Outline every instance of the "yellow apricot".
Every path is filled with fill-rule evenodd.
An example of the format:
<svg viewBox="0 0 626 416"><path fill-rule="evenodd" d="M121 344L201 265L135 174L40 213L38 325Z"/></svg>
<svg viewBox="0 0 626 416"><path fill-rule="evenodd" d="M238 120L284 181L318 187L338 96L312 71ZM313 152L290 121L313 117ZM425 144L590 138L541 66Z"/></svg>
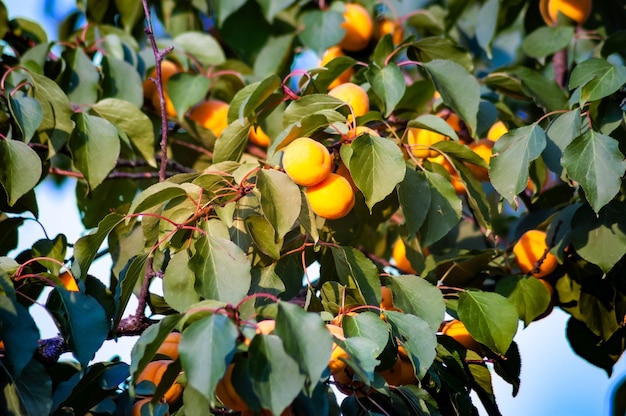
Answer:
<svg viewBox="0 0 626 416"><path fill-rule="evenodd" d="M485 161L488 166L492 155L492 150L494 143L493 141L486 139L482 139L478 141L470 143L469 147ZM466 164L472 173L478 180L483 181L489 181L489 176L488 169L486 168L469 163Z"/></svg>
<svg viewBox="0 0 626 416"><path fill-rule="evenodd" d="M398 269L403 272L407 272L411 274L415 274L417 273L411 264L406 255L406 247L402 239L398 239L394 245L392 251L392 257Z"/></svg>
<svg viewBox="0 0 626 416"><path fill-rule="evenodd" d="M350 82L348 82L337 86L330 90L328 94L348 104L351 110L351 114L348 116L348 120L351 120L355 117L359 117L365 115L369 110L369 98L366 91L358 85Z"/></svg>
<svg viewBox="0 0 626 416"><path fill-rule="evenodd" d="M492 125L488 131L487 135L487 139L488 139L494 142L498 140L501 137L508 132L508 128L502 121L498 121Z"/></svg>
<svg viewBox="0 0 626 416"><path fill-rule="evenodd" d="M541 0L539 5L541 15L546 24L550 26L554 26L558 24L558 14L560 13L572 20L578 25L582 25L586 21L590 14L592 9L592 0Z"/></svg>
<svg viewBox="0 0 626 416"><path fill-rule="evenodd" d="M268 147L271 143L271 139L263 130L260 126L253 127L250 128L249 135L250 142L262 147Z"/></svg>
<svg viewBox="0 0 626 416"><path fill-rule="evenodd" d="M336 58L345 55L339 46L332 46L323 53L322 58L320 65L325 66L331 61ZM334 80L328 87L329 90L339 85L344 83L349 82L354 73L354 68L348 68Z"/></svg>
<svg viewBox="0 0 626 416"><path fill-rule="evenodd" d="M548 252L549 248L546 242L546 232L539 230L529 230L523 234L513 247L513 251L517 265L522 273L531 274L536 277L543 277L553 272L558 266L558 259L551 253ZM535 269L540 258L544 258L538 270Z"/></svg>
<svg viewBox="0 0 626 416"><path fill-rule="evenodd" d="M332 159L328 150L324 145L308 137L300 137L288 144L284 151L282 158L282 164L285 171L290 178L297 184L303 186L311 186L316 185L328 177L331 172L332 166Z"/></svg>
<svg viewBox="0 0 626 416"><path fill-rule="evenodd" d="M65 288L69 291L79 291L79 288L74 278L71 273L67 272L65 272L58 276Z"/></svg>
<svg viewBox="0 0 626 416"><path fill-rule="evenodd" d="M411 148L411 150L414 156L421 159L434 158L441 154L437 151L429 147L440 141L448 140L447 136L430 130L415 127L407 128L407 141Z"/></svg>
<svg viewBox="0 0 626 416"><path fill-rule="evenodd" d="M459 175L450 162L441 154L434 158L428 159L432 162L437 163L442 165L450 175L451 183L453 186L457 195L463 195L466 191L465 186L461 180Z"/></svg>
<svg viewBox="0 0 626 416"><path fill-rule="evenodd" d="M404 35L403 29L401 25L397 22L388 18L384 18L376 22L375 38L378 40L387 34L391 34L393 42L396 45L402 42Z"/></svg>
<svg viewBox="0 0 626 416"><path fill-rule="evenodd" d="M326 179L319 183L306 189L306 197L309 204L314 213L323 218L332 220L342 218L350 212L355 203L355 197L353 189L347 179L335 173L330 173Z"/></svg>
<svg viewBox="0 0 626 416"><path fill-rule="evenodd" d="M220 136L223 131L228 125L228 119L229 103L214 99L210 99L202 102L194 107L189 114L189 119L193 120L204 128L210 130L216 137Z"/></svg>
<svg viewBox="0 0 626 416"><path fill-rule="evenodd" d="M347 31L338 45L343 49L352 52L362 50L368 45L373 33L373 21L368 11L362 6L355 3L350 3L345 5L345 10L343 14L344 21L340 26Z"/></svg>
<svg viewBox="0 0 626 416"><path fill-rule="evenodd" d="M347 352L342 348L335 343L333 343L331 357L328 364L331 374L337 374L342 371L346 368L346 362L339 358L347 358L348 356ZM326 324L326 327L332 335L340 340L345 340L344 332L342 327L334 324Z"/></svg>
<svg viewBox="0 0 626 416"><path fill-rule="evenodd" d="M442 329L442 333L451 337L461 344L467 349L475 352L482 356L483 355L480 344L474 339L468 331L463 323L459 320L455 319L445 324Z"/></svg>

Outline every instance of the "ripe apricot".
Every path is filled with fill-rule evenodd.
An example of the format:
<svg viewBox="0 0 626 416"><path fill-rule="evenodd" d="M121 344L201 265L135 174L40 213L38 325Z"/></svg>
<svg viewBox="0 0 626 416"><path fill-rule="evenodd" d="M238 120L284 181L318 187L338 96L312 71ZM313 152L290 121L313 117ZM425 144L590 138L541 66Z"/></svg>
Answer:
<svg viewBox="0 0 626 416"><path fill-rule="evenodd" d="M370 128L366 126L356 126L358 127L351 128L345 138L342 138L343 141L350 142L360 136L364 134L368 134L372 136L376 136L380 137L379 133L377 131Z"/></svg>
<svg viewBox="0 0 626 416"><path fill-rule="evenodd" d="M206 129L210 130L218 138L228 125L228 119L229 103L214 99L210 99L202 102L193 108L189 114L189 118L197 123Z"/></svg>
<svg viewBox="0 0 626 416"><path fill-rule="evenodd" d="M306 197L310 206L314 213L323 218L332 220L341 218L348 214L354 206L355 202L355 194L348 180L341 176L335 173L331 173L321 182L306 189Z"/></svg>
<svg viewBox="0 0 626 416"><path fill-rule="evenodd" d="M340 26L347 31L338 45L344 50L353 52L362 50L367 46L373 34L373 21L368 11L361 5L354 3L345 4L345 10L343 14L344 21Z"/></svg>
<svg viewBox="0 0 626 416"><path fill-rule="evenodd" d="M394 245L392 249L392 257L398 269L403 272L408 272L411 274L417 274L416 270L412 266L406 255L406 247L402 239L398 239Z"/></svg>
<svg viewBox="0 0 626 416"><path fill-rule="evenodd" d="M482 356L483 355L480 344L473 338L466 328L464 324L460 320L454 319L444 325L442 329L442 333L451 337L461 344L467 349L475 352Z"/></svg>
<svg viewBox="0 0 626 416"><path fill-rule="evenodd" d="M529 230L523 234L513 247L513 251L517 265L522 273L531 274L536 277L543 277L553 272L558 267L558 259L552 254L548 252L549 248L546 242L546 232L539 230ZM536 271L537 264L543 257L543 261Z"/></svg>
<svg viewBox="0 0 626 416"><path fill-rule="evenodd" d="M411 127L407 129L407 141L411 148L412 154L416 157L421 159L434 158L441 154L437 151L429 147L440 141L448 140L448 138L442 134L422 128Z"/></svg>
<svg viewBox="0 0 626 416"><path fill-rule="evenodd" d="M492 141L494 142L498 140L498 139L508 132L508 128L502 121L498 121L492 125L488 131L487 135L487 139Z"/></svg>
<svg viewBox="0 0 626 416"><path fill-rule="evenodd" d="M163 95L164 93L165 108L166 114L168 118L177 118L177 113L173 103L170 98L164 85ZM157 90L152 96L152 104L155 109L160 110L160 98Z"/></svg>
<svg viewBox="0 0 626 416"><path fill-rule="evenodd" d="M250 128L249 135L250 142L251 142L261 147L268 147L271 143L271 139L263 130L260 126L252 127Z"/></svg>
<svg viewBox="0 0 626 416"><path fill-rule="evenodd" d="M332 46L323 53L320 65L325 66L334 59L341 56L345 56L345 55L339 46ZM329 90L339 85L350 81L351 78L354 74L354 68L349 68L332 81L332 82L328 87Z"/></svg>
<svg viewBox="0 0 626 416"><path fill-rule="evenodd" d="M137 384L147 380L158 386L161 381L163 375L167 369L168 365L174 361L172 360L156 360L149 363L140 374L137 380ZM182 397L183 387L180 383L174 382L163 396L166 402L171 405L175 403Z"/></svg>
<svg viewBox="0 0 626 416"><path fill-rule="evenodd" d="M411 362L405 349L401 346L399 346L397 359L393 367L387 370L381 371L380 374L390 386L399 386L411 384L416 384L418 381L415 375L413 364Z"/></svg>
<svg viewBox="0 0 626 416"><path fill-rule="evenodd" d="M558 24L558 14L560 13L572 20L578 25L582 25L586 21L590 14L592 9L592 0L541 0L539 5L541 15L546 24L550 26L554 26Z"/></svg>
<svg viewBox="0 0 626 416"><path fill-rule="evenodd" d="M182 334L178 332L172 332L167 335L167 337L159 347L156 353L167 356L174 360L178 359L179 355L178 348Z"/></svg>
<svg viewBox="0 0 626 416"><path fill-rule="evenodd" d="M223 377L217 382L215 393L220 402L226 407L235 411L241 412L250 410L248 406L240 395L236 391L232 383L232 373L235 365L231 363L228 367Z"/></svg>
<svg viewBox="0 0 626 416"><path fill-rule="evenodd" d="M137 401L133 404L131 416L142 416L142 407L151 401L151 397L146 397L148 398L143 398ZM169 416L169 412L168 412L163 416Z"/></svg>
<svg viewBox="0 0 626 416"><path fill-rule="evenodd" d="M158 102L158 97L156 84L149 78L156 79L156 67L151 70L151 71L147 78L144 81L142 85L144 98L148 100L153 100L153 96L157 93L157 100ZM161 75L164 88L166 84L170 77L182 70L180 66L173 62L168 60L163 60L161 63Z"/></svg>
<svg viewBox="0 0 626 416"><path fill-rule="evenodd" d="M328 94L348 104L351 110L351 114L348 116L348 120L352 120L355 117L359 117L365 115L369 110L369 98L366 91L358 85L350 82L348 82L337 86L330 90Z"/></svg>
<svg viewBox="0 0 626 416"><path fill-rule="evenodd" d="M303 186L312 186L318 184L328 177L331 172L332 166L332 159L328 150L324 145L308 137L300 137L291 142L284 150L282 161L283 167L288 176L297 184Z"/></svg>
<svg viewBox="0 0 626 416"><path fill-rule="evenodd" d="M65 288L69 291L79 291L79 288L74 278L71 273L67 272L65 272L61 274L60 273L59 277Z"/></svg>
<svg viewBox="0 0 626 416"><path fill-rule="evenodd" d="M354 193L355 192L356 193L358 189L352 177L350 172L347 167L343 162L344 161L340 161L338 165L337 169L335 173L345 178L349 183Z"/></svg>
<svg viewBox="0 0 626 416"><path fill-rule="evenodd" d="M348 356L347 352L342 348L333 342L332 350L328 365L331 373L333 375L343 371L346 367L346 362L339 358L347 358ZM333 336L341 340L345 340L344 332L342 327L335 324L326 324L326 327Z"/></svg>
<svg viewBox="0 0 626 416"><path fill-rule="evenodd" d="M404 35L403 29L401 25L397 22L386 17L382 19L377 21L375 25L375 38L378 40L382 38L385 34L391 34L393 42L396 45L402 42Z"/></svg>
<svg viewBox="0 0 626 416"><path fill-rule="evenodd" d="M494 143L493 141L486 139L480 139L479 141L470 143L469 147L485 161L488 166L492 155L492 150ZM466 164L472 173L478 180L483 181L489 181L489 176L488 169L486 168L469 163Z"/></svg>

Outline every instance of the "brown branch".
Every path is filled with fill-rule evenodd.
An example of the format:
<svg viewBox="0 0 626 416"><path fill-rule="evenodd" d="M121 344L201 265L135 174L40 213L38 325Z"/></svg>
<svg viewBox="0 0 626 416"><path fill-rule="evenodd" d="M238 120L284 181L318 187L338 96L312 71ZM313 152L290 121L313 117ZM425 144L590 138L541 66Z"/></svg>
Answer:
<svg viewBox="0 0 626 416"><path fill-rule="evenodd" d="M166 55L173 50L173 45L159 52L154 35L149 5L147 0L142 0L146 22L146 27L144 31L147 35L152 48L155 59L155 63L156 79L152 80L156 85L159 96L161 120L161 140L160 144L161 152L161 160L159 174L159 181L163 182L166 178L167 154L168 125L161 67L161 63Z"/></svg>
<svg viewBox="0 0 626 416"><path fill-rule="evenodd" d="M568 71L568 53L567 48L565 48L556 52L553 57L553 64L554 78L557 83L561 88L561 89L565 89L567 85Z"/></svg>

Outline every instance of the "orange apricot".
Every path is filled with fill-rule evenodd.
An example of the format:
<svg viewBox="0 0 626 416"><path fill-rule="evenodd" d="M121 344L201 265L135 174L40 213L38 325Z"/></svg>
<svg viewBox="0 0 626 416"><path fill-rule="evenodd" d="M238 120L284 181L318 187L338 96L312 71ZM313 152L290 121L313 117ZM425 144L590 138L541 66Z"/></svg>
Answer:
<svg viewBox="0 0 626 416"><path fill-rule="evenodd" d="M373 21L368 11L364 7L359 4L353 3L349 3L345 5L345 10L343 14L344 20L341 26L346 32L339 45L344 50L353 52L362 50L368 45L373 33Z"/></svg>
<svg viewBox="0 0 626 416"><path fill-rule="evenodd" d="M232 410L242 412L251 410L240 395L236 391L232 383L232 373L235 365L231 363L228 367L223 377L217 383L215 392L218 399L224 406Z"/></svg>
<svg viewBox="0 0 626 416"><path fill-rule="evenodd" d="M536 277L543 277L553 272L558 266L558 261L556 257L549 252L549 248L546 242L546 232L539 230L529 230L523 234L513 247L513 251L517 265L522 273L531 274ZM542 259L541 264L538 266L540 259Z"/></svg>
<svg viewBox="0 0 626 416"><path fill-rule="evenodd" d="M321 182L313 186L307 187L305 195L310 206L314 213L323 218L332 220L341 218L348 214L354 206L355 202L355 194L348 180L341 176L335 173L331 173Z"/></svg>
<svg viewBox="0 0 626 416"><path fill-rule="evenodd" d="M156 94L158 103L158 99L157 88L155 84L151 79L156 79L156 67L151 70L151 71L147 78L144 81L142 86L144 98L149 100L153 100L153 96ZM163 85L165 87L168 80L175 74L182 71L180 66L173 62L168 60L163 60L161 63L161 73Z"/></svg>
<svg viewBox="0 0 626 416"><path fill-rule="evenodd" d="M391 34L392 38L394 44L397 45L402 42L404 36L404 32L402 26L397 22L386 17L382 19L377 21L375 27L375 38L378 40L382 38L385 34Z"/></svg>
<svg viewBox="0 0 626 416"><path fill-rule="evenodd" d="M345 56L345 55L339 46L332 46L323 53L320 65L325 66L334 59L341 56ZM329 90L339 85L350 81L351 78L354 74L354 68L349 68L346 70L336 78L332 82L328 87Z"/></svg>
<svg viewBox="0 0 626 416"><path fill-rule="evenodd" d="M475 352L482 356L483 355L482 351L481 346L471 335L464 325L460 320L454 319L444 325L442 329L442 333L451 337L461 344L467 349Z"/></svg>
<svg viewBox="0 0 626 416"><path fill-rule="evenodd" d="M417 274L416 270L412 266L406 255L406 247L402 239L398 239L394 245L392 249L392 257L398 269L403 272L408 272L411 274Z"/></svg>
<svg viewBox="0 0 626 416"><path fill-rule="evenodd" d="M69 291L79 291L79 288L74 278L71 273L67 272L65 272L61 274L60 273L59 277L65 288Z"/></svg>
<svg viewBox="0 0 626 416"><path fill-rule="evenodd" d="M407 141L411 148L412 154L416 157L422 159L433 158L439 156L441 153L429 147L440 141L448 140L448 137L433 131L420 128L412 127L407 129Z"/></svg>
<svg viewBox="0 0 626 416"><path fill-rule="evenodd" d="M137 379L137 384L147 380L158 386L161 381L163 375L167 369L168 365L174 361L172 360L156 360L149 363L140 374ZM175 403L182 397L183 387L180 383L174 382L163 396L166 402L170 405Z"/></svg>
<svg viewBox="0 0 626 416"><path fill-rule="evenodd" d="M485 161L488 166L492 155L492 150L494 143L493 141L486 139L480 139L479 141L470 143L469 147ZM472 173L478 180L483 181L489 181L489 173L487 168L468 163L466 165Z"/></svg>
<svg viewBox="0 0 626 416"><path fill-rule="evenodd" d="M328 94L346 103L350 107L351 113L348 117L349 122L354 117L359 117L365 115L369 110L370 103L369 102L369 98L366 91L358 85L350 82L347 82L339 85L331 89Z"/></svg>
<svg viewBox="0 0 626 416"><path fill-rule="evenodd" d="M179 355L178 348L182 334L178 332L170 332L167 336L163 342L157 350L157 354L159 354L167 356L174 360L178 359Z"/></svg>
<svg viewBox="0 0 626 416"><path fill-rule="evenodd" d="M189 114L189 119L193 120L204 128L210 130L218 138L228 125L228 119L229 103L214 99L210 99L202 102L194 107Z"/></svg>
<svg viewBox="0 0 626 416"><path fill-rule="evenodd" d="M300 137L289 143L283 152L282 161L283 168L289 177L297 184L303 186L313 186L318 184L326 179L330 175L332 167L332 159L328 150L324 145L308 137Z"/></svg>
<svg viewBox="0 0 626 416"><path fill-rule="evenodd" d="M582 25L587 19L591 13L592 7L592 0L540 0L540 4L539 6L541 15L546 24L550 26L556 26L558 23L558 16L561 14L572 20L578 25Z"/></svg>

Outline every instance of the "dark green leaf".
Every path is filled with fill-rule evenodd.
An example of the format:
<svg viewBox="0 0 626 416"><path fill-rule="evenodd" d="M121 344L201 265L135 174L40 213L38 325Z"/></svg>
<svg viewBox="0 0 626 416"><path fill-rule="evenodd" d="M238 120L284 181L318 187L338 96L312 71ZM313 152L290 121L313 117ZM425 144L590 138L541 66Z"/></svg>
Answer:
<svg viewBox="0 0 626 416"><path fill-rule="evenodd" d="M394 305L405 312L415 315L424 320L431 328L434 332L438 329L444 317L445 309L445 305L442 293L438 288L421 277L406 275L400 276L391 276L386 279L387 285L392 291Z"/></svg>
<svg viewBox="0 0 626 416"><path fill-rule="evenodd" d="M596 213L613 199L619 191L621 184L621 179L626 169L626 162L623 155L619 149L619 142L611 137L589 130L570 143L563 152L562 163L569 177L578 182L585 192L585 196Z"/></svg>
<svg viewBox="0 0 626 416"><path fill-rule="evenodd" d="M235 324L225 314L211 314L192 323L183 333L179 346L180 357L186 376L188 384L209 401L213 403L215 387L226 371L227 367L232 360L236 347L236 342L239 332Z"/></svg>
<svg viewBox="0 0 626 416"><path fill-rule="evenodd" d="M138 282L142 282L144 278L148 254L146 253L134 257L130 259L120 274L119 280L116 285L114 298L117 306L117 312L114 321L114 325L117 325L120 321L125 311L129 301Z"/></svg>
<svg viewBox="0 0 626 416"><path fill-rule="evenodd" d="M10 415L24 415L28 416L45 415L49 414L52 409L52 382L48 373L44 365L33 358L24 369L20 377L16 379L11 377L4 369L0 370L0 382L3 387L3 394L0 400L0 410L3 414Z"/></svg>
<svg viewBox="0 0 626 416"><path fill-rule="evenodd" d="M582 131L582 120L580 110L577 109L572 111L559 115L551 122L546 131L547 140L546 147L541 156L550 170L560 176L563 168L561 162L562 153L573 140L581 135Z"/></svg>
<svg viewBox="0 0 626 416"><path fill-rule="evenodd" d="M74 246L74 253L75 261L72 265L72 273L76 278L84 279L91 264L95 258L100 247L110 232L114 228L123 221L124 217L116 213L111 213L98 224L98 229L89 234L78 239Z"/></svg>
<svg viewBox="0 0 626 416"><path fill-rule="evenodd" d="M569 88L573 89L578 87L582 87L581 95L580 99L581 105L589 101L593 101L601 99L612 94L622 87L626 82L626 67L621 65L615 66L603 59L596 58L584 61L577 65L572 72L569 83Z"/></svg>
<svg viewBox="0 0 626 416"><path fill-rule="evenodd" d="M126 103L130 103L137 108L141 107L143 100L142 80L135 67L124 61L111 56L104 56L102 63L102 71L103 75L102 88L103 92L102 96L106 98L114 98ZM124 110L120 108L117 112L123 115Z"/></svg>
<svg viewBox="0 0 626 416"><path fill-rule="evenodd" d="M6 354L11 364L11 372L15 377L19 377L22 372L31 360L36 349L37 349L40 336L39 330L36 325L28 310L13 298L6 296L0 296L0 337L4 344L6 350Z"/></svg>
<svg viewBox="0 0 626 416"><path fill-rule="evenodd" d="M211 81L206 77L200 74L177 73L167 80L167 86L166 84L167 93L175 109L177 118L182 121L189 108L202 101L206 95L209 89Z"/></svg>
<svg viewBox="0 0 626 416"><path fill-rule="evenodd" d="M275 240L282 239L288 231L290 231L300 214L300 209L301 193L299 187L284 173L277 170L260 170L257 176L257 188L261 194L261 207L265 216L273 227L275 231Z"/></svg>
<svg viewBox="0 0 626 416"><path fill-rule="evenodd" d="M345 33L345 29L341 28L344 19L341 13L334 10L329 9L324 11L318 10L312 10L305 13L301 16L304 26L303 30L299 32L299 38L303 45L311 49L320 56L328 48L339 43L342 39Z"/></svg>
<svg viewBox="0 0 626 416"><path fill-rule="evenodd" d="M258 0L260 5L263 10L264 16L267 21L271 23L274 19L277 14L292 5L296 0Z"/></svg>
<svg viewBox="0 0 626 416"><path fill-rule="evenodd" d="M494 187L500 194L510 202L513 202L515 197L526 188L528 180L530 163L540 156L546 145L546 139L544 131L537 124L533 124L509 131L495 143L490 164L489 176Z"/></svg>
<svg viewBox="0 0 626 416"><path fill-rule="evenodd" d="M36 132L43 119L43 112L40 102L33 98L26 96L17 96L15 97L9 96L9 108L18 126L21 131L24 142L28 143Z"/></svg>
<svg viewBox="0 0 626 416"><path fill-rule="evenodd" d="M500 0L488 0L482 5L478 14L478 21L481 23L477 25L476 32L476 39L481 48L486 52L488 58L492 58L491 49L492 43L497 29L500 5Z"/></svg>
<svg viewBox="0 0 626 416"><path fill-rule="evenodd" d="M474 339L490 348L494 352L505 355L518 328L518 312L514 305L504 297L496 293L470 290L460 293L457 313Z"/></svg>
<svg viewBox="0 0 626 416"><path fill-rule="evenodd" d="M420 241L423 246L427 246L437 241L447 234L458 222L461 216L462 204L453 187L448 179L437 173L424 171L430 187L430 203L427 216L420 230Z"/></svg>
<svg viewBox="0 0 626 416"><path fill-rule="evenodd" d="M369 82L374 93L380 97L384 105L384 116L387 117L391 114L404 94L406 86L404 75L398 66L392 63L390 63L382 68L375 66L369 66L365 74L366 78Z"/></svg>
<svg viewBox="0 0 626 416"><path fill-rule="evenodd" d="M400 338L400 344L404 346L416 370L416 376L422 379L432 364L436 356L436 351L437 341L435 333L425 320L416 316L392 311L383 311L383 313L392 327L393 331L393 335Z"/></svg>
<svg viewBox="0 0 626 416"><path fill-rule="evenodd" d="M213 157L213 162L218 163L228 161L239 161L245 149L249 137L250 123L246 120L243 124L240 120L236 120L227 126L216 142Z"/></svg>
<svg viewBox="0 0 626 416"><path fill-rule="evenodd" d="M76 104L92 104L96 102L98 97L99 80L100 76L96 67L90 59L81 48L67 48L62 55L67 64L67 66L61 78L61 84L72 102Z"/></svg>
<svg viewBox="0 0 626 416"><path fill-rule="evenodd" d="M440 94L444 103L448 106L465 122L469 129L471 134L475 134L477 126L477 117L480 99L480 88L476 78L466 71L467 70L455 62L441 59L438 59L422 64L432 79L436 89Z"/></svg>
<svg viewBox="0 0 626 416"><path fill-rule="evenodd" d="M8 203L11 207L23 196L28 192L33 189L38 182L42 174L42 170L41 161L37 153L24 143L19 141L8 139L0 139L0 183L4 188L8 196Z"/></svg>
<svg viewBox="0 0 626 416"><path fill-rule="evenodd" d="M174 44L181 46L185 52L190 54L196 59L205 67L223 64L226 60L224 52L218 41L214 37L207 33L199 32L188 32L182 33L174 38ZM233 1L232 3L237 3Z"/></svg>
<svg viewBox="0 0 626 416"><path fill-rule="evenodd" d="M520 318L528 325L536 318L545 312L549 307L551 300L550 292L547 289L537 278L533 277L514 275L503 277L496 285L496 292L508 298L517 309Z"/></svg>
<svg viewBox="0 0 626 416"><path fill-rule="evenodd" d="M256 215L252 214L247 216L244 221L246 230L256 247L262 252L277 260L280 258L280 252L282 245L282 238L277 240L275 237L276 231L268 219L260 215Z"/></svg>
<svg viewBox="0 0 626 416"><path fill-rule="evenodd" d="M182 186L168 181L164 181L152 185L140 193L134 201L128 211L128 215L136 213L141 213L165 203L178 197L185 196L186 192Z"/></svg>
<svg viewBox="0 0 626 416"><path fill-rule="evenodd" d="M409 235L413 235L419 230L427 216L430 205L430 185L428 179L421 171L407 168L405 173L405 177L402 182L398 185L398 198L405 218L405 222L407 229Z"/></svg>
<svg viewBox="0 0 626 416"><path fill-rule="evenodd" d="M378 277L378 270L372 261L367 258L362 252L352 247L338 247L331 248L338 279L344 285L358 288L367 303L371 305L379 305L381 300L381 288L380 281Z"/></svg>
<svg viewBox="0 0 626 416"><path fill-rule="evenodd" d="M541 26L526 37L522 44L523 51L529 56L538 59L543 58L567 47L573 39L574 33L574 27L570 26Z"/></svg>

